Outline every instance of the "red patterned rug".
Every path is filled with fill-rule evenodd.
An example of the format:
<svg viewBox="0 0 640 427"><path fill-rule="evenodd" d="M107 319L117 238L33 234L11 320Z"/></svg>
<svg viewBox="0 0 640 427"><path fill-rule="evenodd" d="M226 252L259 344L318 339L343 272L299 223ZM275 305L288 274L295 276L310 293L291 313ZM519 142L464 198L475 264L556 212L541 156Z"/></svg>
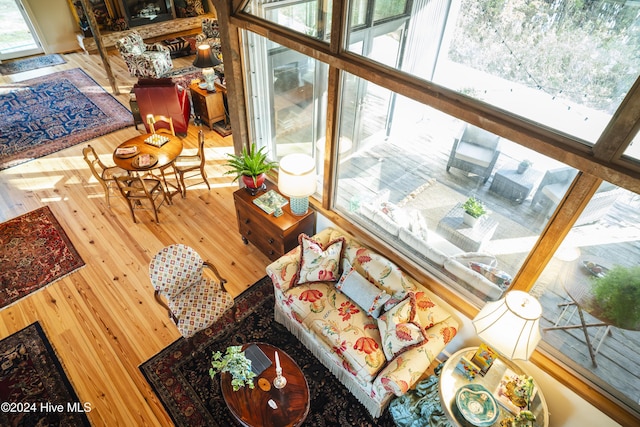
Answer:
<svg viewBox="0 0 640 427"><path fill-rule="evenodd" d="M12 303L28 294L73 272L85 264L48 206L45 206L0 224L0 308Z"/></svg>
<svg viewBox="0 0 640 427"><path fill-rule="evenodd" d="M0 341L0 401L2 406L0 413L0 426L91 426L85 413L91 410L91 402L81 402L66 375L57 357L40 324L36 322Z"/></svg>
<svg viewBox="0 0 640 427"><path fill-rule="evenodd" d="M55 152L125 127L133 126L133 117L130 111L83 71L77 68L50 74L38 78L7 84L0 86L0 161L0 170L8 168Z"/></svg>

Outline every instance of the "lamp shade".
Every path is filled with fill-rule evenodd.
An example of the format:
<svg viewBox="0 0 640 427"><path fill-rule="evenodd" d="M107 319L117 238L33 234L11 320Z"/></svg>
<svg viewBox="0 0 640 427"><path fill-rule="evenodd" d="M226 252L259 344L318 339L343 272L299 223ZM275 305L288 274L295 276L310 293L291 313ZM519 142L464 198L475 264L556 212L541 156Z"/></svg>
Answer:
<svg viewBox="0 0 640 427"><path fill-rule="evenodd" d="M313 194L316 190L316 176L315 163L312 157L305 154L297 153L284 156L279 163L278 187L281 193L289 197L307 197Z"/></svg>
<svg viewBox="0 0 640 427"><path fill-rule="evenodd" d="M528 360L541 338L539 323L542 311L541 304L533 297L524 291L509 291L502 300L486 304L473 320L473 324L480 339L503 356L512 359Z"/></svg>
<svg viewBox="0 0 640 427"><path fill-rule="evenodd" d="M200 68L209 68L217 66L221 63L213 54L211 48L208 44L204 44L197 47L196 58L193 63L194 66Z"/></svg>

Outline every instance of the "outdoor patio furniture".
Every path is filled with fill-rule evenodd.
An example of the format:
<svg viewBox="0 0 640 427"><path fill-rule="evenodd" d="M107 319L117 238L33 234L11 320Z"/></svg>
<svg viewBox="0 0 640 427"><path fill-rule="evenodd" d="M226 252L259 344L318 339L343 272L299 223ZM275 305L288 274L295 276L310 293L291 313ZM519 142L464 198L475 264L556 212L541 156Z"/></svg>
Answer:
<svg viewBox="0 0 640 427"><path fill-rule="evenodd" d="M455 207L448 212L446 216L439 221L436 230L436 232L461 249L468 252L477 252L489 241L495 232L498 226L498 221L492 218L488 215L483 215L473 227L464 223L463 218L464 211L460 202Z"/></svg>
<svg viewBox="0 0 640 427"><path fill-rule="evenodd" d="M446 168L447 173L452 167L481 176L484 182L488 181L499 155L500 137L489 132L471 125L465 125L460 137L455 139Z"/></svg>
<svg viewBox="0 0 640 427"><path fill-rule="evenodd" d="M531 202L531 207L535 208L540 204L546 216L549 216L562 199L572 181L577 173L577 170L569 167L562 167L551 170L547 170Z"/></svg>
<svg viewBox="0 0 640 427"><path fill-rule="evenodd" d="M540 179L542 175L541 171L529 167L524 173L518 173L517 169L518 163L513 162L501 168L494 174L490 189L497 194L511 200L521 203L527 198L536 184Z"/></svg>

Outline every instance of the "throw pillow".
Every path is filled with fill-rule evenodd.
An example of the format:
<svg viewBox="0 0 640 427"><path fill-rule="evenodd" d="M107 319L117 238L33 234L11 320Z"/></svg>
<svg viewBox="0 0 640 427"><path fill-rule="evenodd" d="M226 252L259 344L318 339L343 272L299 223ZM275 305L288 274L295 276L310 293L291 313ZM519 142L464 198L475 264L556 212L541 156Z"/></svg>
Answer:
<svg viewBox="0 0 640 427"><path fill-rule="evenodd" d="M330 242L324 247L319 243L304 234L299 235L299 243L301 248L300 255L301 257L297 274L297 284L301 284L309 282L328 281L337 281L339 277L340 264L345 238L339 238Z"/></svg>
<svg viewBox="0 0 640 427"><path fill-rule="evenodd" d="M409 297L404 300L382 315L378 319L378 326L381 336L382 349L388 361L393 360L397 355L422 344L426 341L423 329L419 323L416 313L415 304L415 296L409 293Z"/></svg>
<svg viewBox="0 0 640 427"><path fill-rule="evenodd" d="M477 272L481 274L490 281L505 290L510 286L512 278L509 274L495 267L487 265L482 263L476 262L470 262L469 266L472 270Z"/></svg>
<svg viewBox="0 0 640 427"><path fill-rule="evenodd" d="M430 295L427 291L417 291L412 293L415 298L415 306L419 323L425 331L435 325L449 318L451 315L448 311L440 307Z"/></svg>
<svg viewBox="0 0 640 427"><path fill-rule="evenodd" d="M343 263L343 272L335 287L351 299L364 311L371 317L378 318L386 301L392 297L384 291L380 289L363 277L353 268L349 262L345 259Z"/></svg>

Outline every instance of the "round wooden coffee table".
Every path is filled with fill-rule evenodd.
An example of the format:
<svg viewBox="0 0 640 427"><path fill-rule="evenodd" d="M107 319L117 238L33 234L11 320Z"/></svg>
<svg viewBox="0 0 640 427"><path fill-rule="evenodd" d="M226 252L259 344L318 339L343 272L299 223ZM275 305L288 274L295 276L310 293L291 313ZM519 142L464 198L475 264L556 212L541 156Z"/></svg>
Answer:
<svg viewBox="0 0 640 427"><path fill-rule="evenodd" d="M231 413L241 425L254 427L285 426L300 426L306 418L310 407L309 387L303 373L294 360L283 351L269 344L263 343L251 343L243 345L243 350L252 344L256 344L273 363L258 376L254 378L255 387L252 389L246 386L234 392L231 383L231 375L225 372L221 374L221 389L226 404ZM283 374L287 381L286 386L280 390L273 387L273 380L276 376L275 367L275 350L278 353ZM271 389L265 391L259 386L259 382L263 384L268 383ZM268 404L271 399L278 406L274 409Z"/></svg>

